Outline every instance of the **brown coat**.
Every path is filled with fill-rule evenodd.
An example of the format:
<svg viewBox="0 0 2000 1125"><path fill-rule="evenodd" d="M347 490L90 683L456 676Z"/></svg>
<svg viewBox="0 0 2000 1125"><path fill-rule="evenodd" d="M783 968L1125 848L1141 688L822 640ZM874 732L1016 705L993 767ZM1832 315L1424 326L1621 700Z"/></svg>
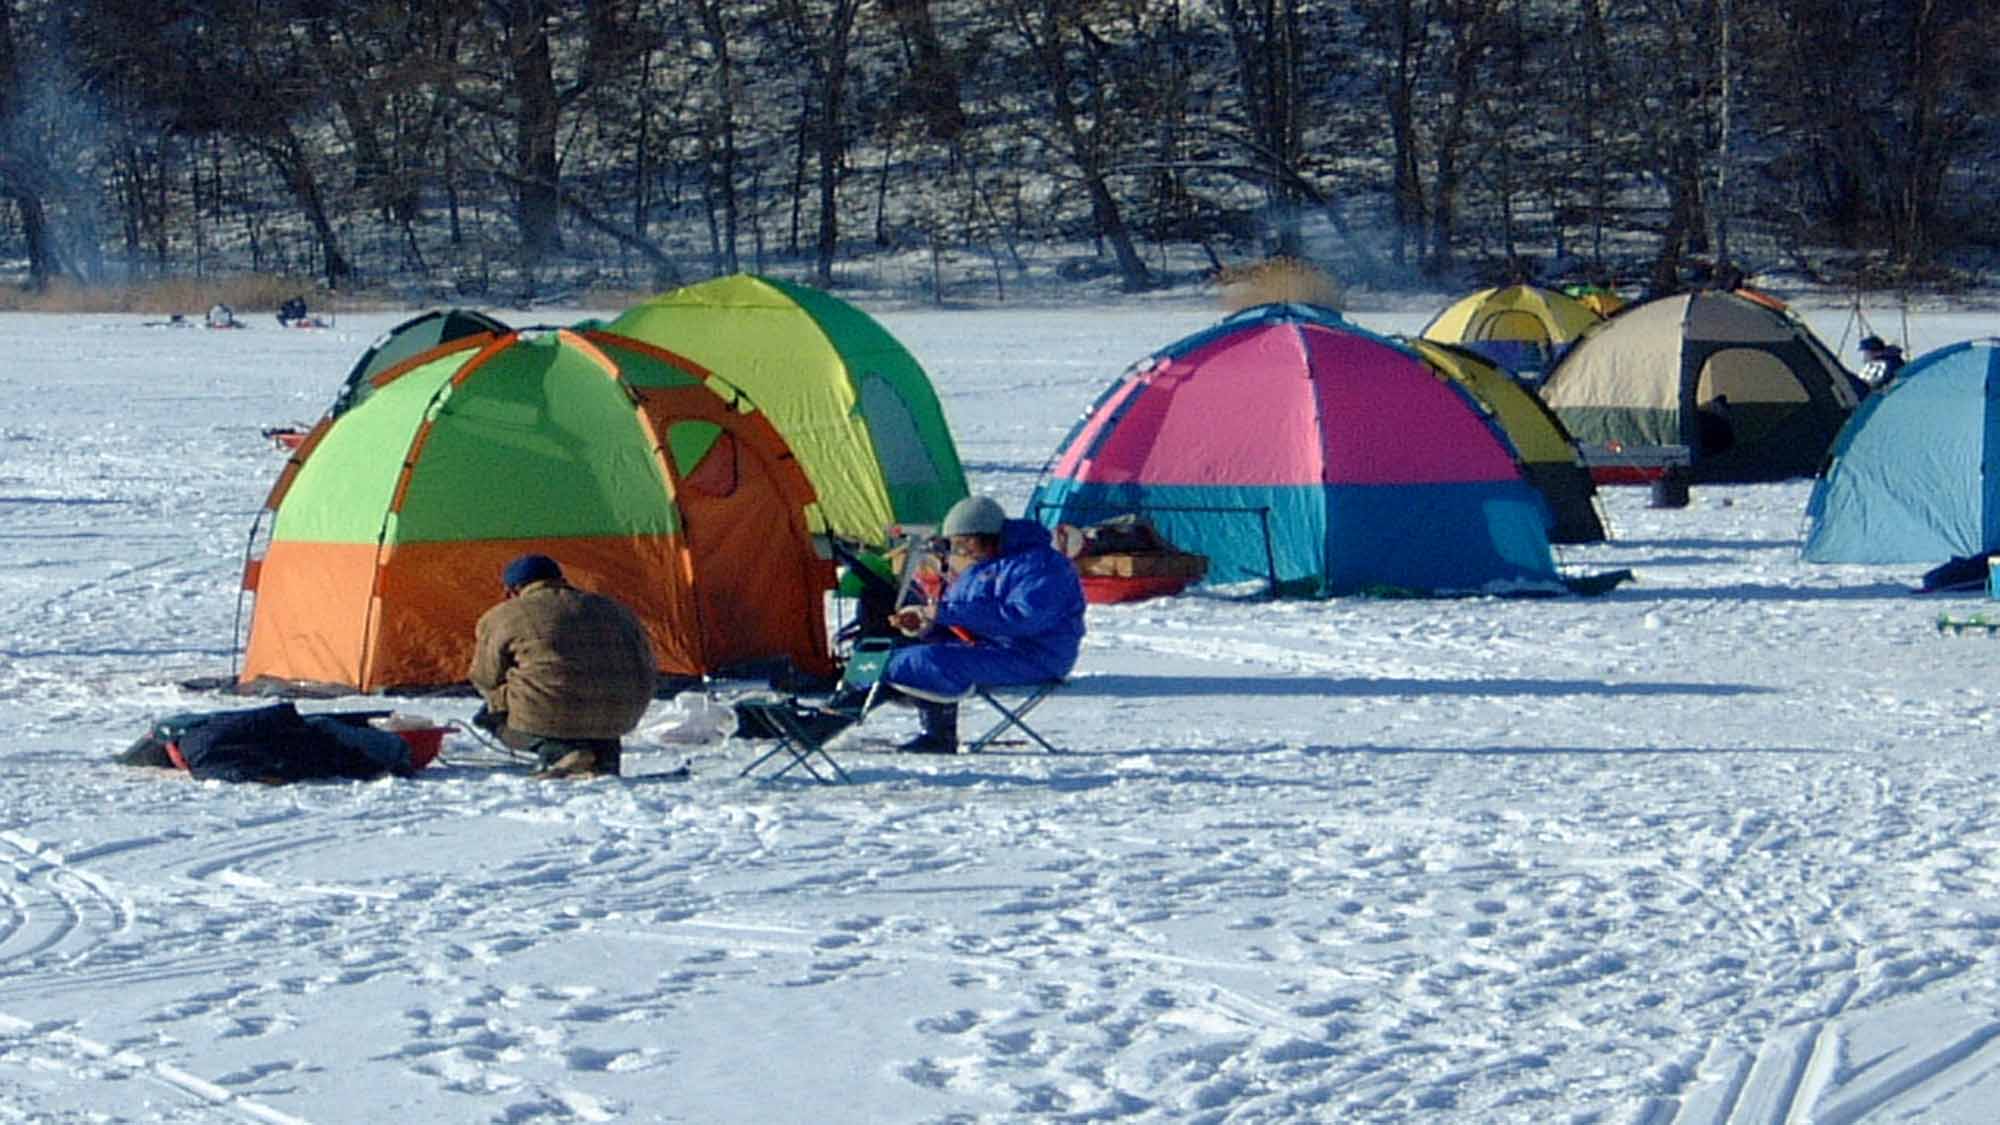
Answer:
<svg viewBox="0 0 2000 1125"><path fill-rule="evenodd" d="M508 728L530 734L563 739L619 738L636 727L653 697L657 664L650 641L634 614L614 600L574 588L559 579L528 584L518 595L489 609L478 621L470 679L493 712L504 714Z"/></svg>

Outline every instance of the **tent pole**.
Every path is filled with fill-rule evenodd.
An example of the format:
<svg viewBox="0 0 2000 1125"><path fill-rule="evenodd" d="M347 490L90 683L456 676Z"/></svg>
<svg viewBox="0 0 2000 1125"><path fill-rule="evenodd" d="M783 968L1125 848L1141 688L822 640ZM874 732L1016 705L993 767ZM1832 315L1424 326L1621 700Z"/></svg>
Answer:
<svg viewBox="0 0 2000 1125"><path fill-rule="evenodd" d="M233 683L240 676L241 662L246 644L242 634L244 609L249 590L243 579L248 573L258 533L265 514L270 509L260 509L246 539L242 565L239 571L239 587L232 627L232 642L230 676Z"/></svg>
<svg viewBox="0 0 2000 1125"><path fill-rule="evenodd" d="M1275 599L1279 596L1278 579L1276 570L1274 542L1271 519L1272 515L1269 505L1259 508L1266 557L1269 597Z"/></svg>

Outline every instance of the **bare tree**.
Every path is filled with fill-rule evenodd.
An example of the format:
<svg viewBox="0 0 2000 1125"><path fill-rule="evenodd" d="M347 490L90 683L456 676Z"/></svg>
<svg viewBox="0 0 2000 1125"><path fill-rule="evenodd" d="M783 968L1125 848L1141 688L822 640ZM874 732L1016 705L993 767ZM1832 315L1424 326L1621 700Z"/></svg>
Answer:
<svg viewBox="0 0 2000 1125"><path fill-rule="evenodd" d="M1296 188L1303 149L1301 67L1308 49L1301 18L1301 0L1220 0L1219 10L1233 50L1240 110L1246 135L1246 148L1254 160L1270 169L1263 183L1271 216L1272 242L1268 249L1273 255L1296 257L1303 251L1300 242L1300 198Z"/></svg>
<svg viewBox="0 0 2000 1125"><path fill-rule="evenodd" d="M1427 212L1421 172L1423 153L1416 122L1416 103L1429 41L1428 6L1413 0L1387 0L1373 25L1374 35L1389 57L1380 79L1391 143L1392 199L1394 222L1392 260L1399 266L1407 265L1407 246L1415 238L1421 256L1422 232L1427 225Z"/></svg>
<svg viewBox="0 0 2000 1125"><path fill-rule="evenodd" d="M1969 0L1922 0L1896 6L1904 22L1899 53L1906 90L1897 103L1900 119L1899 161L1889 208L1897 257L1910 269L1928 263L1936 250L1946 173L1960 157L1965 141L1976 133L1982 119L2000 105L1990 74L2000 39L1990 4Z"/></svg>
<svg viewBox="0 0 2000 1125"><path fill-rule="evenodd" d="M0 191L16 205L28 251L29 286L38 291L46 288L51 280L75 273L64 258L54 236L44 200L54 187L55 173L46 160L47 152L33 125L27 100L28 78L21 71L13 2L0 2Z"/></svg>
<svg viewBox="0 0 2000 1125"><path fill-rule="evenodd" d="M365 5L344 7L340 18L307 20L303 27L304 49L316 81L328 93L348 143L353 187L363 202L400 233L405 265L421 270L426 265L416 229L424 211L424 188L444 178L448 162L437 151L448 144L449 101L445 94L466 24L470 19L469 5L448 0L412 4L402 0L376 0Z"/></svg>
<svg viewBox="0 0 2000 1125"><path fill-rule="evenodd" d="M1095 231L1112 247L1125 291L1141 291L1152 286L1151 273L1137 251L1108 178L1118 153L1120 109L1108 71L1114 47L1089 23L1090 5L1066 0L1009 0L1008 12L1050 106L1065 156L1074 164L1090 203ZM1072 91L1079 90L1087 101L1080 104Z"/></svg>
<svg viewBox="0 0 2000 1125"><path fill-rule="evenodd" d="M557 88L548 27L556 14L551 0L488 0L501 27L500 45L507 83L505 92L513 127L512 181L516 195L516 216L522 267L532 285L535 274L561 247L558 143L563 99Z"/></svg>
<svg viewBox="0 0 2000 1125"><path fill-rule="evenodd" d="M804 254L814 280L830 285L855 214L871 213L879 246L903 244L898 227L921 215L941 252L958 236L1023 269L1037 241L1091 234L1129 289L1154 284L1137 236L1198 239L1217 265L1233 248L1298 253L1323 220L1360 270L1376 271L1382 253L1444 278L1475 254L1563 252L1582 223L1596 263L1642 234L1656 285L1675 285L1689 258L1751 254L1779 228L1789 245L1877 250L1877 263L1923 273L1985 222L1974 203L2000 187L2000 163L1989 156L2000 89L1986 77L2000 37L1981 0L1136 0L448 0L209 0L154 9L113 0L0 0L0 186L9 243L32 285L94 273L103 251L120 243L133 272L315 264L330 284L347 285L362 271L486 276L496 259L526 282L637 253L658 280L678 273L670 245L704 240L716 271L741 269L742 252ZM866 161L873 199L843 206L852 161ZM792 236L766 237L789 204Z"/></svg>
<svg viewBox="0 0 2000 1125"><path fill-rule="evenodd" d="M695 17L700 39L707 49L706 67L710 94L703 104L701 137L706 166L712 243L720 273L734 273L740 269L737 245L739 220L737 192L738 165L737 124L739 93L727 0L689 0L688 6Z"/></svg>
<svg viewBox="0 0 2000 1125"><path fill-rule="evenodd" d="M896 114L920 120L927 140L948 143L956 140L967 126L957 65L946 49L934 13L935 0L882 0L882 7L895 28L904 57L905 77L894 103Z"/></svg>
<svg viewBox="0 0 2000 1125"><path fill-rule="evenodd" d="M833 265L839 246L838 192L844 170L846 101L853 31L863 0L777 0L793 35L803 47L810 75L801 122L801 161L808 143L817 157L818 218L815 251L815 280L822 286L831 286Z"/></svg>

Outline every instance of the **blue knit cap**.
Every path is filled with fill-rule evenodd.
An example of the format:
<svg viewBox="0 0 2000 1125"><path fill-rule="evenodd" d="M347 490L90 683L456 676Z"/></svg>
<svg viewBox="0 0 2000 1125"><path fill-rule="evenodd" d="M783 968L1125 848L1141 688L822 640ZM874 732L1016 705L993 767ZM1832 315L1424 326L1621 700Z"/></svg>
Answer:
<svg viewBox="0 0 2000 1125"><path fill-rule="evenodd" d="M534 582L562 578L562 570L557 562L545 555L531 553L520 556L507 565L502 576L505 587L509 589L521 589Z"/></svg>

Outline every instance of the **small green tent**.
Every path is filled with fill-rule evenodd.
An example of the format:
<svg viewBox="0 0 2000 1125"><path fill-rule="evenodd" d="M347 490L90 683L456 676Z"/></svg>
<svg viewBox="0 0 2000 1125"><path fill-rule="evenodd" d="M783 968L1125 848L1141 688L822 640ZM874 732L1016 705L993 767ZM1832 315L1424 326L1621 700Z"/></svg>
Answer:
<svg viewBox="0 0 2000 1125"><path fill-rule="evenodd" d="M736 274L665 293L629 310L608 325L611 331L658 346L703 368L711 386L726 397L746 399L771 421L798 458L818 497L814 529L862 543L882 545L893 524L934 524L969 491L954 442L930 380L914 357L879 323L855 306L811 287L750 274Z"/></svg>
<svg viewBox="0 0 2000 1125"><path fill-rule="evenodd" d="M337 415L355 406L379 384L416 358L444 345L461 341L485 342L484 338L496 338L510 332L509 327L494 318L475 310L452 308L430 310L404 321L378 337L357 361L345 379L329 413Z"/></svg>

